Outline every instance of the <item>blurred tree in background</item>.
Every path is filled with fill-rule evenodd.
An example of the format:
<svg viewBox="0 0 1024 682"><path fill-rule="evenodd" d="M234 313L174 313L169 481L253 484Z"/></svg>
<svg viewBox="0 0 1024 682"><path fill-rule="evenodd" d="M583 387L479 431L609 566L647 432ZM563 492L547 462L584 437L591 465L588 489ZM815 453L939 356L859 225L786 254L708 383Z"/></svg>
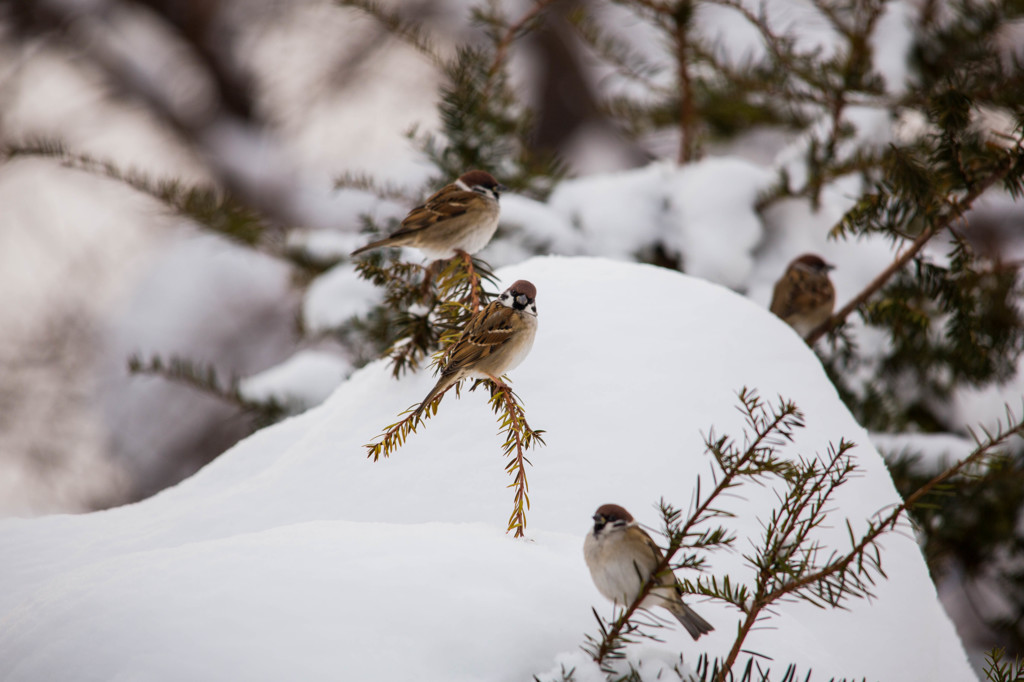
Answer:
<svg viewBox="0 0 1024 682"><path fill-rule="evenodd" d="M180 383L178 401L206 400L195 414L177 421L161 399L142 411L108 415L113 437L91 436L95 450L120 463L121 486L82 494L95 507L144 496L184 477L253 429L316 402L248 388L242 378L310 349L340 358L336 379L403 340L433 351L437 337L399 324L412 306L387 305L358 284L346 255L372 232L386 231L428 192L473 167L484 168L540 208L575 176L625 175L652 162L693 168L716 156L743 155L774 175L752 206L764 228L759 243L744 256L759 264L736 289L756 299L779 273L784 248L831 244L839 270L868 269L812 342L848 408L872 431L963 439L974 420L1003 415L965 406L999 404L997 387L1016 378L1024 336L1020 278L1024 177L1024 3L1015 0L746 2L735 0L480 3L469 10L456 2L241 3L224 0L108 0L85 5L67 0L2 3L0 133L6 149L0 187L17 173L47 170L101 192L133 218L146 211L159 232L214 234L218 245L260 259L226 267L215 255L194 267L219 269L221 278L198 278L194 303L225 294L231 276L255 269L279 284L266 289L242 285L225 308L207 310L194 343L181 343L182 329L151 331L167 343L138 342L123 350L118 366ZM1017 652L1024 652L1024 540L1019 531L1022 453L1016 452L918 517L932 574L956 576L966 593L995 586L1000 610L978 603L980 620ZM3 363L20 368L32 357L78 391L56 390L70 404L45 419L67 422L96 389L87 370L60 370L60 363L88 365L104 336L76 304L26 333ZM905 494L936 470L934 441L922 436L891 457L894 480ZM494 243L495 266L553 248L521 226L506 220ZM654 238L634 249L635 259L692 272L696 263L671 240ZM313 300L318 289L367 301L343 319L319 319ZM47 467L68 471L88 426L54 440ZM35 91L39 69L74 74L75 87L48 99ZM33 377L11 372L0 401L28 406ZM885 261L872 269L841 255L872 241L887 245ZM124 121L147 128L108 147L97 131ZM408 132L402 152L386 146L370 128L391 124ZM75 334L94 348L81 356L62 349ZM815 235L792 236L792 216L805 216ZM372 259L376 271L400 266L393 252ZM164 274L178 284L192 279L187 264ZM145 468L130 464L140 448L153 451ZM139 428L138 422L158 422L173 438ZM77 106L95 119L74 129ZM122 422L132 422L132 436L116 435ZM125 230L96 240L123 242ZM907 52L892 53L905 36Z"/></svg>

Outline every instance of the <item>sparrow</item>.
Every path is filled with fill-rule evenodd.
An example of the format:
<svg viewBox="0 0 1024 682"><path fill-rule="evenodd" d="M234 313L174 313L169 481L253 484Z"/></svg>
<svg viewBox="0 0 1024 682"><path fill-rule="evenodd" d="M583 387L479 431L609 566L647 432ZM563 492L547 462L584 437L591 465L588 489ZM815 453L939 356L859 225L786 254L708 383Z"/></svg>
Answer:
<svg viewBox="0 0 1024 682"><path fill-rule="evenodd" d="M481 170L471 170L429 197L425 203L412 209L402 222L400 228L388 237L373 242L349 254L354 256L373 249L388 246L409 246L417 248L427 257L433 259L447 259L459 254L467 259L488 244L497 229L499 217L499 193L506 189L490 174Z"/></svg>
<svg viewBox="0 0 1024 682"><path fill-rule="evenodd" d="M637 523L628 511L616 504L606 504L599 507L593 516L594 524L593 531L587 534L584 544L584 556L594 582L599 592L614 603L625 606L630 604L663 558L662 552L653 540ZM657 580L657 586L652 589L641 604L642 609L660 606L668 610L683 626L694 640L713 630L712 626L683 602L681 587L671 570L666 570Z"/></svg>
<svg viewBox="0 0 1024 682"><path fill-rule="evenodd" d="M520 364L532 348L537 328L536 287L527 280L517 280L495 300L471 316L459 338L450 348L438 381L412 415L416 417L439 395L464 378L490 379L496 386L505 386L499 377Z"/></svg>
<svg viewBox="0 0 1024 682"><path fill-rule="evenodd" d="M775 285L770 310L796 330L799 335L805 338L817 327L828 319L832 314L835 302L835 291L827 273L835 267L814 254L804 254L792 261L783 275Z"/></svg>

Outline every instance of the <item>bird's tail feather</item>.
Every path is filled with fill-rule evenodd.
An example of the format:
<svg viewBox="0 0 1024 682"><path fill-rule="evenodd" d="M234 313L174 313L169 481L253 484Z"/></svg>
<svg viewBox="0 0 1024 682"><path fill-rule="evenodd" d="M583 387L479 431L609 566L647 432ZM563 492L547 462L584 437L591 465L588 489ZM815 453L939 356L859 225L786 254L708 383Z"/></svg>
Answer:
<svg viewBox="0 0 1024 682"><path fill-rule="evenodd" d="M350 256L355 256L368 251L385 246L390 245L391 238L387 237L370 243L350 253Z"/></svg>
<svg viewBox="0 0 1024 682"><path fill-rule="evenodd" d="M714 629L709 623L683 602L679 601L672 604L669 610L683 626L694 640Z"/></svg>
<svg viewBox="0 0 1024 682"><path fill-rule="evenodd" d="M453 375L442 375L436 384L427 395L413 413L413 417L419 417L425 408L430 405L433 400L439 395L448 390L452 385L458 381L460 377Z"/></svg>

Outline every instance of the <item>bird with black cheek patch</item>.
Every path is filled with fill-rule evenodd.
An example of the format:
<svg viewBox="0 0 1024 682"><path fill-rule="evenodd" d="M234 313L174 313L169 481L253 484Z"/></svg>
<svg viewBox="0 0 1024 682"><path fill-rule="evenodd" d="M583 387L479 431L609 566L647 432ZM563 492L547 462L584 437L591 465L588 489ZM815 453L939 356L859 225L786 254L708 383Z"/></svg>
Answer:
<svg viewBox="0 0 1024 682"><path fill-rule="evenodd" d="M801 337L806 338L816 328L831 317L835 303L835 291L828 274L835 267L814 254L804 254L793 260L775 286L770 307L771 311L790 325Z"/></svg>
<svg viewBox="0 0 1024 682"><path fill-rule="evenodd" d="M428 198L425 203L412 209L395 232L385 238L373 242L351 253L354 256L376 248L406 246L417 248L427 257L433 259L447 259L457 255L461 256L468 262L471 255L476 253L489 243L497 228L499 220L499 195L505 188L490 173L472 169Z"/></svg>
<svg viewBox="0 0 1024 682"><path fill-rule="evenodd" d="M464 378L490 379L496 386L505 386L499 377L521 364L532 348L537 328L536 288L530 281L518 280L505 290L500 296L471 317L458 340L450 348L438 381L412 415L416 417L439 395Z"/></svg>
<svg viewBox="0 0 1024 682"><path fill-rule="evenodd" d="M601 594L618 605L629 606L638 595L642 587L663 559L662 551L646 532L640 527L628 511L616 504L605 504L598 508L593 517L594 523L593 530L588 533L584 545L584 556L596 587ZM656 578L656 584L640 604L641 608L649 609L658 606L665 608L680 622L694 640L713 630L712 626L682 601L682 588L670 569Z"/></svg>

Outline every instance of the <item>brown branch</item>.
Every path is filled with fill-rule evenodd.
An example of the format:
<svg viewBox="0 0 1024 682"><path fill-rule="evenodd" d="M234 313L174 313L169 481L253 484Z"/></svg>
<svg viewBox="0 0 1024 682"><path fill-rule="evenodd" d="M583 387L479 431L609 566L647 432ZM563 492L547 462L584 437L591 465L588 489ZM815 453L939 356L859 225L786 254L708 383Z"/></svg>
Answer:
<svg viewBox="0 0 1024 682"><path fill-rule="evenodd" d="M422 406L422 409L415 409L411 408L404 413L408 415L399 421L387 427L376 442L363 445L367 450L367 459L372 457L373 461L378 461L380 457L386 458L404 444L409 435L415 432L418 426L422 425L424 416L428 418L436 413L440 400L451 387L450 385L447 389L436 396L429 405Z"/></svg>
<svg viewBox="0 0 1024 682"><path fill-rule="evenodd" d="M868 548L876 542L881 535L895 528L901 516L937 487L963 471L969 466L978 462L993 449L1014 435L1024 433L1024 420L1006 431L989 437L988 442L983 444L979 442L978 447L970 455L924 484L897 506L884 518L871 524L870 528L844 556L829 563L819 570L787 583L776 589L767 591L767 583L772 575L762 570L758 577L757 593L744 621L738 628L738 634L733 646L723 663L715 682L724 680L742 649L745 638L767 608L773 603L834 576L844 574L852 563L861 559ZM834 466L839 460L838 456L829 466ZM823 476L829 472L822 471Z"/></svg>
<svg viewBox="0 0 1024 682"><path fill-rule="evenodd" d="M674 18L675 24L674 38L676 54L679 84L680 110L680 143L678 159L679 165L696 160L697 156L697 144L695 132L696 124L696 109L694 103L693 88L688 66L689 24L689 12L684 12L681 7Z"/></svg>
<svg viewBox="0 0 1024 682"><path fill-rule="evenodd" d="M845 446L841 440L840 448L820 473L815 474L815 479L828 482L823 490L813 486L811 493L799 498L799 503L787 513L785 523L778 534L777 547L800 546L806 541L806 533L814 526L806 525L802 533L796 533L798 527L801 523L800 518L806 509L817 501L822 503L830 497L835 490L843 482L844 472L835 473L836 468L843 464L846 450L853 445ZM756 591L750 608L746 610L746 617L740 626L732 647L726 657L714 682L724 682L743 648L746 636L758 621L766 608L785 594L798 588L782 590L768 590L769 583L776 578L774 573L762 567L758 574ZM776 551L766 555L775 559L778 555ZM803 580L785 584L787 588L796 583L803 583Z"/></svg>
<svg viewBox="0 0 1024 682"><path fill-rule="evenodd" d="M789 419L795 417L800 417L800 413L794 409L790 410L784 404L782 410L762 429L756 432L756 437L747 447L743 455L735 463L729 471L723 471L722 478L704 501L698 504L688 520L681 528L680 535L684 537L689 534L690 529L700 522L714 500L722 493L732 485L732 481L741 476L741 467L749 462L755 455L763 442Z"/></svg>
<svg viewBox="0 0 1024 682"><path fill-rule="evenodd" d="M1005 166L980 182L975 183L972 189L961 199L951 203L948 211L934 220L933 224L927 226L908 248L906 249L859 293L842 308L810 333L806 339L808 345L813 345L820 337L841 325L850 314L858 308L887 283L889 279L919 253L926 243L937 234L950 226L964 214L984 191L1004 178L1013 167L1013 160L1011 156Z"/></svg>
<svg viewBox="0 0 1024 682"><path fill-rule="evenodd" d="M516 22L507 28L504 35L496 46L494 58L487 72L487 78L488 84L499 71L506 58L508 49L513 41L517 38L520 31L542 11L557 0L537 0L536 4Z"/></svg>
<svg viewBox="0 0 1024 682"><path fill-rule="evenodd" d="M626 608L603 638L593 658L600 665L614 649L614 644L620 637L635 612L666 571L670 570L672 560L693 527L704 520L712 502L732 485L732 481L741 475L741 468L752 460L761 446L770 435L781 429L785 429L787 420L800 416L798 411L789 404L784 404L771 421L755 431L756 436L746 447L745 451L726 471L723 467L722 478L704 501L699 502L683 526L676 532L671 533L669 543L665 550L661 559L642 586L640 592Z"/></svg>
<svg viewBox="0 0 1024 682"><path fill-rule="evenodd" d="M720 673L715 682L724 680L742 649L745 638L764 612L771 604L810 586L847 571L851 564L863 557L864 553L885 533L895 528L901 517L937 487L947 482L970 466L979 462L995 448L1013 436L1024 433L1024 421L1019 421L1016 425L994 436L988 434L988 443L978 443L976 450L959 462L931 479L906 498L881 520L873 522L870 528L845 555L829 563L822 568L770 591L766 589L770 574L763 571L759 574L757 592L743 622L739 627L737 637L729 653L724 660ZM838 457L830 465L829 469L840 461ZM821 475L829 473L827 468Z"/></svg>
<svg viewBox="0 0 1024 682"><path fill-rule="evenodd" d="M470 292L469 296L470 314L475 315L479 310L481 303L481 298L480 293L482 289L481 277L477 274L471 255L461 251L469 281Z"/></svg>
<svg viewBox="0 0 1024 682"><path fill-rule="evenodd" d="M795 581L789 583L769 594L772 601L844 570L864 552L866 548L880 537L888 529L894 528L902 515L913 508L922 498L930 493L936 488L962 472L968 467L980 461L994 448L1000 445L1014 435L1024 434L1024 421L1021 421L1006 431L990 437L986 444L979 444L975 451L959 462L934 477L908 496L887 516L875 524L845 556L829 564L820 570Z"/></svg>
<svg viewBox="0 0 1024 682"><path fill-rule="evenodd" d="M505 445L506 454L512 457L505 470L514 474L514 480L508 487L515 487L513 511L510 516L508 530L515 530L514 538L525 536L526 518L526 511L529 507L528 486L525 466L530 463L523 452L530 446L529 439L533 436L527 435L524 439L523 428L530 434L534 433L525 422L525 416L521 407L514 398L511 389L503 382L497 381L492 399L496 413L503 406L506 414L501 423L510 435Z"/></svg>
<svg viewBox="0 0 1024 682"><path fill-rule="evenodd" d="M890 278L913 258L935 234L934 228L930 226L925 228L909 247L878 275L858 294L841 309L812 331L808 336L806 340L809 345L813 345L815 341L827 332L839 325L845 318L885 285Z"/></svg>

